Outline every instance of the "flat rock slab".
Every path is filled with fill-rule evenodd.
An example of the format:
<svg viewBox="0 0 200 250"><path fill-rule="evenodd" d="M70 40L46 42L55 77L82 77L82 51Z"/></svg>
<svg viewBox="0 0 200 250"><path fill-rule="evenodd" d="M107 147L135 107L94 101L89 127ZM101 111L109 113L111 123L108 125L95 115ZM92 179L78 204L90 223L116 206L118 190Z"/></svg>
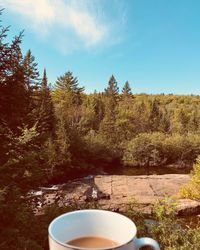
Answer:
<svg viewBox="0 0 200 250"><path fill-rule="evenodd" d="M99 200L99 203L105 208L112 208L118 210L123 210L127 208L127 206L135 207L136 210L141 210L145 213L151 213L152 211L153 204L157 201L167 196L173 198L178 199L178 194L180 187L186 184L190 179L189 175L169 174L165 175L154 175L146 176L148 175L134 176L119 176L114 175L110 176L94 176L94 182L97 188L105 193L110 194L110 200ZM178 206L184 214L184 205L180 205L185 202L183 198L178 204ZM190 206L189 200L186 205Z"/></svg>
<svg viewBox="0 0 200 250"><path fill-rule="evenodd" d="M61 184L57 190L55 185L54 189L50 188L42 189L43 191L41 196L37 198L42 200L43 204L51 204L56 202L61 206L65 206L73 204L75 202L82 205L90 200L96 200L102 209L110 209L114 211L125 211L129 205L134 209L148 214L152 213L153 204L157 201L167 196L177 199L178 210L181 215L192 214L196 214L200 213L200 202L194 201L187 199L179 199L178 193L181 187L187 183L190 179L189 175L173 174L167 174L165 175L146 175L134 176L112 175L99 175L68 182L62 185Z"/></svg>
<svg viewBox="0 0 200 250"><path fill-rule="evenodd" d="M120 175L116 176L117 175L109 176L94 176L94 182L98 189L104 192L109 194L111 198L111 201L117 197L125 198L126 196L127 201L133 200L133 199L140 203L147 202L145 201L151 200L153 201L159 198L162 198L166 196L170 196L177 197L180 187L184 185L188 182L190 178L188 175L169 174L167 175L152 175L148 176L144 175L138 176L124 176Z"/></svg>

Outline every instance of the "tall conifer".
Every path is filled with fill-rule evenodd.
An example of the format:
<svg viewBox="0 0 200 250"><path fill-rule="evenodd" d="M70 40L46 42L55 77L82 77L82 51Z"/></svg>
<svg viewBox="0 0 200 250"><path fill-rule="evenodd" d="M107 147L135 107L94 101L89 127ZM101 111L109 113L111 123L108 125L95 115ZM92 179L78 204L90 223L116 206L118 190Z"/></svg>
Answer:
<svg viewBox="0 0 200 250"><path fill-rule="evenodd" d="M59 90L68 91L78 92L80 93L84 91L84 87L79 87L78 84L79 86L78 80L77 78L73 76L72 72L69 71L67 72L63 75L57 78L55 85L55 88Z"/></svg>
<svg viewBox="0 0 200 250"><path fill-rule="evenodd" d="M108 86L105 90L105 92L107 96L111 96L115 98L118 96L119 90L118 85L117 87L117 82L114 76L115 75L112 75L109 80L108 85Z"/></svg>
<svg viewBox="0 0 200 250"><path fill-rule="evenodd" d="M79 106L82 102L81 98L81 94L84 90L84 87L79 87L78 79L77 78L73 76L72 72L68 71L63 75L57 78L57 80L55 84L55 89L60 91L69 92L72 94L73 98L73 104L77 106Z"/></svg>
<svg viewBox="0 0 200 250"><path fill-rule="evenodd" d="M31 89L35 89L37 86L39 82L39 73L37 67L37 63L35 62L35 58L32 54L30 50L31 49L29 49L26 54L23 61L23 65L24 71L25 81L26 85L29 90Z"/></svg>
<svg viewBox="0 0 200 250"><path fill-rule="evenodd" d="M46 132L51 134L54 133L54 122L55 124L54 115L54 110L52 101L49 87L47 78L46 69L44 69L43 75L41 83L40 99L40 111L39 118L40 116L39 123L39 127L42 132Z"/></svg>
<svg viewBox="0 0 200 250"><path fill-rule="evenodd" d="M124 96L130 96L132 94L129 82L127 81L126 81L122 90L123 97Z"/></svg>

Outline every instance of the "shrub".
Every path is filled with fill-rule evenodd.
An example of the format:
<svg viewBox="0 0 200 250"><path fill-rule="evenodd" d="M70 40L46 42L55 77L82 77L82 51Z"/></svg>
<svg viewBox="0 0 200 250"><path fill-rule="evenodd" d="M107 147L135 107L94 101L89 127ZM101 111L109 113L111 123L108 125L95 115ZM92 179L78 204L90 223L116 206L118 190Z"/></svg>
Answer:
<svg viewBox="0 0 200 250"><path fill-rule="evenodd" d="M189 134L185 135L175 134L170 135L158 132L152 133L143 133L138 135L133 139L126 144L123 157L124 164L131 166L159 166L167 164L178 164L182 166L191 165L194 161L200 152L200 136L195 134Z"/></svg>
<svg viewBox="0 0 200 250"><path fill-rule="evenodd" d="M165 135L162 133L155 132L157 133L144 133L140 134L130 141L127 146L125 150L123 158L123 162L128 165L132 165L135 166L139 165L143 166L158 165L162 164L163 158L164 160L163 153L163 143L162 143L165 139Z"/></svg>
<svg viewBox="0 0 200 250"><path fill-rule="evenodd" d="M148 227L149 237L156 239L159 243L161 249L170 250L195 250L200 249L200 227L193 228L188 225L183 225L180 220L176 216L176 206L174 202L170 199L166 199L158 202L154 207L154 218L158 223L150 225L149 229Z"/></svg>
<svg viewBox="0 0 200 250"><path fill-rule="evenodd" d="M193 169L191 173L191 178L189 182L185 186L181 188L180 193L183 198L188 198L193 199L200 200L200 155L197 159L195 164L194 165Z"/></svg>

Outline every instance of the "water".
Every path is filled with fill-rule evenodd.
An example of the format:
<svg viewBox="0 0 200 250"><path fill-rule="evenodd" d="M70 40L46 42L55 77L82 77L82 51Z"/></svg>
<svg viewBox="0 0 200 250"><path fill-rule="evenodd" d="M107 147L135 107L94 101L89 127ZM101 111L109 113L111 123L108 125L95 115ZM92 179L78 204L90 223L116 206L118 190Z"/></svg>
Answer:
<svg viewBox="0 0 200 250"><path fill-rule="evenodd" d="M189 174L192 168L190 167L182 168L175 166L168 166L146 167L140 167L142 166L130 167L124 166L118 162L114 163L112 163L103 165L99 164L99 165L84 169L79 169L73 168L68 171L65 175L57 177L55 177L48 183L52 185L63 183L69 180L73 180L79 178L84 178L91 175L102 175L106 174L113 175L126 175L130 176L139 175L154 175L175 174Z"/></svg>
<svg viewBox="0 0 200 250"><path fill-rule="evenodd" d="M112 167L110 168L105 170L108 174L115 175L126 175L130 176L139 175L156 175L173 174L189 174L191 170L191 168L180 168L169 166L171 167L166 166L152 167L131 167L119 166L114 168Z"/></svg>

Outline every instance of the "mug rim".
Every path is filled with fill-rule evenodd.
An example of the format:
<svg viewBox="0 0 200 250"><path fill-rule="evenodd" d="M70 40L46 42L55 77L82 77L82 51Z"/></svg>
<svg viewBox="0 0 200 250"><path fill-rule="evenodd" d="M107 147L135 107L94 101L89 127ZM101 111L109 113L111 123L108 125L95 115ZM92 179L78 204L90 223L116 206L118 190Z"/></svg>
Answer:
<svg viewBox="0 0 200 250"><path fill-rule="evenodd" d="M114 247L96 248L89 248L92 250L110 250L119 248L128 244L132 241L135 237L137 233L137 229L135 223L129 218L119 213L113 212L108 210L96 209L85 209L81 210L76 210L71 212L67 212L63 214L62 214L54 219L53 219L49 225L48 230L49 237L58 244L64 247L67 247L71 249L78 250L85 250L88 248L78 247L74 246L66 243L64 243L56 239L53 235L51 231L51 229L54 223L56 223L57 220L70 214L81 213L90 212L107 213L114 214L124 218L130 222L134 228L135 234L135 235L133 235L131 239L126 242L120 244Z"/></svg>

